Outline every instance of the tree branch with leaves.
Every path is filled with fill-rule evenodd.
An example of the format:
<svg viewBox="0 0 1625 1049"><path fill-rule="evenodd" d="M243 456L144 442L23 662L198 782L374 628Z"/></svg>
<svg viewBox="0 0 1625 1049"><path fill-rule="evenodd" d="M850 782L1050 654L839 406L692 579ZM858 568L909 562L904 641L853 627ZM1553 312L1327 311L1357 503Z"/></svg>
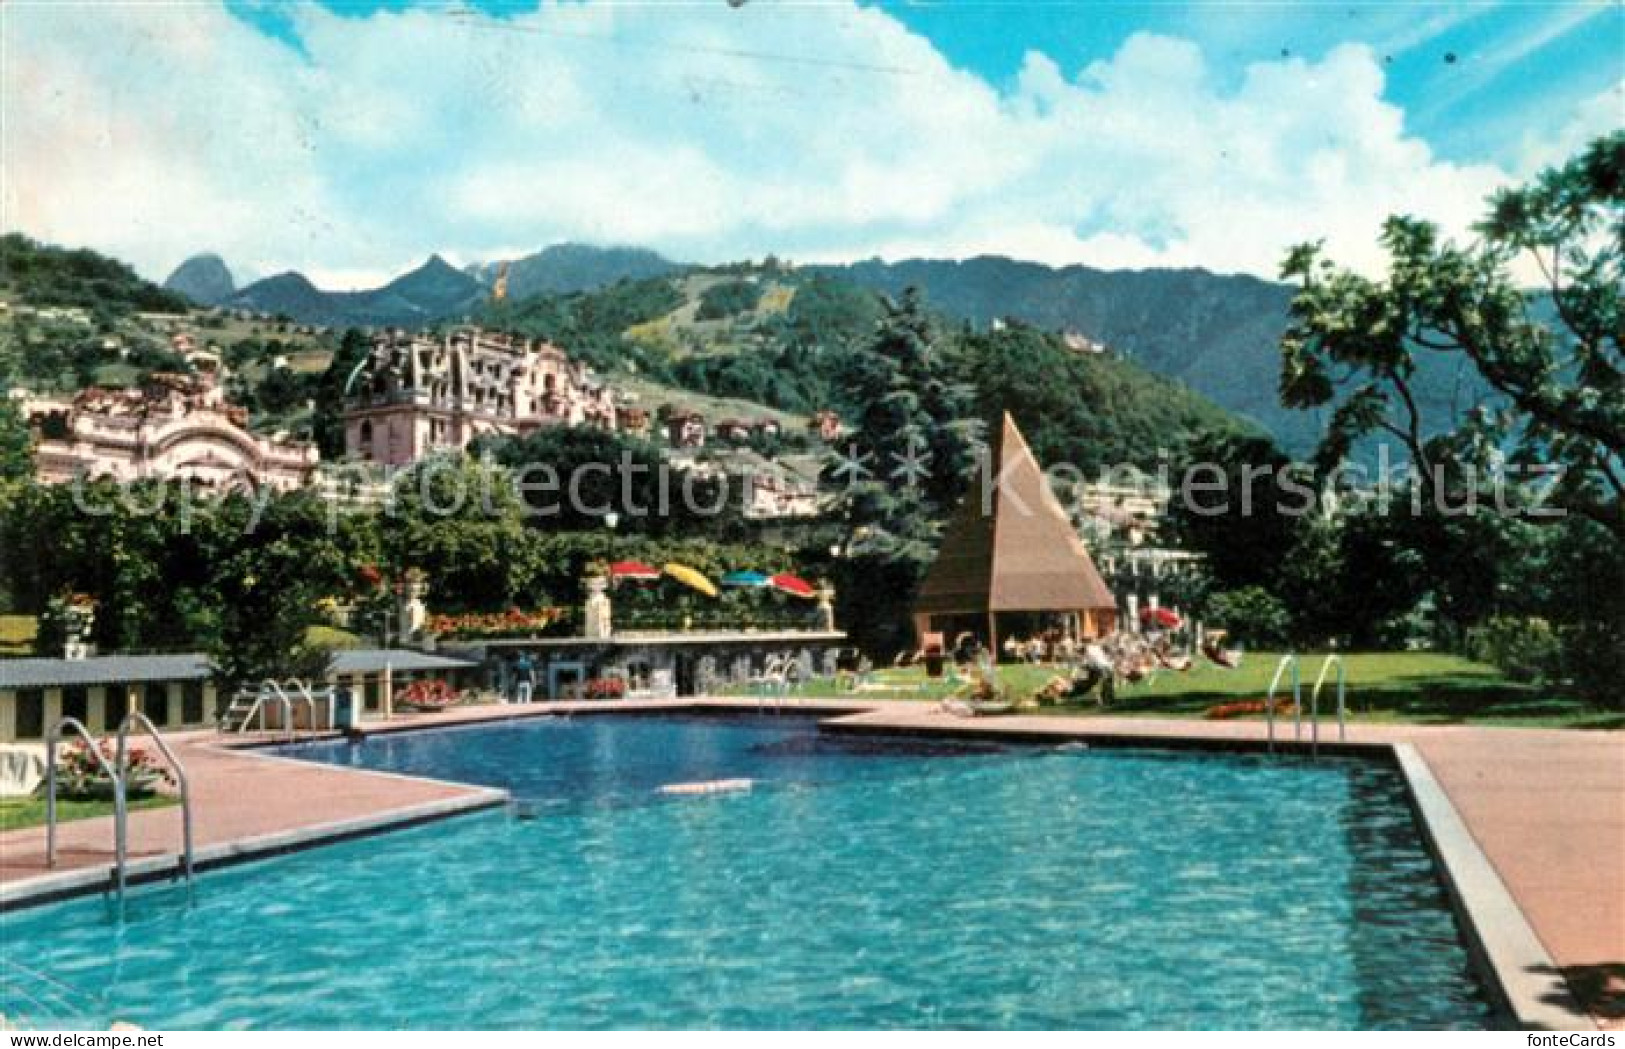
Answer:
<svg viewBox="0 0 1625 1049"><path fill-rule="evenodd" d="M1559 478L1542 495L1550 506L1597 521L1625 543L1625 359L1621 355L1621 290L1625 285L1625 132L1600 138L1565 165L1545 171L1528 185L1495 193L1474 242L1462 246L1444 238L1433 224L1413 217L1393 216L1384 225L1381 242L1389 260L1386 278L1371 279L1336 266L1316 243L1291 249L1281 273L1300 286L1282 342L1281 398L1290 408L1332 408L1330 427L1316 460L1327 468L1346 458L1359 440L1381 433L1398 441L1415 463L1422 485L1434 496L1471 482L1472 468L1509 463L1554 468ZM1411 383L1420 362L1430 354L1467 361L1494 396L1459 427L1424 418ZM1538 287L1525 287L1514 273L1521 260L1540 276Z"/></svg>

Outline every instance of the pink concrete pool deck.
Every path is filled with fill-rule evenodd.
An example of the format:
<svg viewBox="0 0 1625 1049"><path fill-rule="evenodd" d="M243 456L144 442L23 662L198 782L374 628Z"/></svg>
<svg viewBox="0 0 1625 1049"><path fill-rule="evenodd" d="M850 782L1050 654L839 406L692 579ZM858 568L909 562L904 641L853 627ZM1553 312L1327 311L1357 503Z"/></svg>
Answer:
<svg viewBox="0 0 1625 1049"><path fill-rule="evenodd" d="M1576 998L1597 1026L1625 1030L1625 732L1354 724L1347 735L1351 746L1395 749L1456 892L1479 899L1469 907L1481 950L1489 953L1510 997L1522 996L1544 1026L1582 1026L1587 1016L1573 1009ZM503 793L476 787L295 761L249 750L210 731L167 736L189 770L194 798L199 863L216 864L499 805ZM1026 715L965 719L943 714L927 703L854 699L788 701L784 709L826 714L831 730L992 735L1033 740L1080 739L1102 745L1257 745L1265 736L1264 724L1147 718ZM62 825L57 869L46 870L42 827L0 833L0 906L62 895L105 884L112 855L112 820L102 817ZM582 711L630 713L696 709L755 710L756 700L720 699L476 707L365 724L367 734ZM151 875L173 866L181 835L181 811L174 807L130 815L131 876ZM1507 973L1507 959L1548 958L1551 971ZM1278 739L1291 740L1291 723L1277 723ZM1323 743L1336 739L1323 725Z"/></svg>

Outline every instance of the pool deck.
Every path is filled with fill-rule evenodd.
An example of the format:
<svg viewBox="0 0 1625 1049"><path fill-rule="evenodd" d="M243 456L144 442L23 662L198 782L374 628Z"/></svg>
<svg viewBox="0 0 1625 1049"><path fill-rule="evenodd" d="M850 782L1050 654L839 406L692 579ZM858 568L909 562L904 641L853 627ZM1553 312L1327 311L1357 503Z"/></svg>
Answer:
<svg viewBox="0 0 1625 1049"><path fill-rule="evenodd" d="M1348 731L1349 748L1396 754L1459 903L1470 917L1475 950L1486 956L1520 1019L1532 1026L1625 1028L1625 732L1355 724ZM187 768L194 796L196 855L204 867L295 849L502 804L502 791L304 762L259 753L207 731L165 735ZM1099 746L1257 747L1265 738L1263 723L1112 717L1028 715L963 719L936 712L933 704L854 699L837 701L795 700L784 709L824 714L830 730L993 736L1039 742L1078 738ZM0 833L0 909L105 887L112 856L112 819L98 818L61 825L57 869L47 870L42 827ZM574 712L619 713L757 709L755 700L681 700L466 708L365 724L367 735ZM172 807L133 813L128 821L132 878L151 877L173 868L181 836L181 810ZM1290 742L1292 726L1278 722L1278 738ZM1322 742L1334 750L1335 728L1323 733Z"/></svg>
<svg viewBox="0 0 1625 1049"><path fill-rule="evenodd" d="M187 771L193 799L195 864L205 868L502 804L506 794L484 788L330 766L221 747L215 731L166 734L165 738ZM0 833L0 909L106 886L114 853L112 817L65 822L59 826L56 869L46 867L46 836L43 826ZM128 870L132 882L176 869L182 840L182 812L178 806L132 812L128 820Z"/></svg>

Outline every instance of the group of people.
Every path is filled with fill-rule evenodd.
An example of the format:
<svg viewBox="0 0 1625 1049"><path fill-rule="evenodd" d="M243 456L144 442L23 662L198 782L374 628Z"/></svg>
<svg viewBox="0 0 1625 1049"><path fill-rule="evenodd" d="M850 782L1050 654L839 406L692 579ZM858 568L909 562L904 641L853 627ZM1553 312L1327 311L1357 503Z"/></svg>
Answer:
<svg viewBox="0 0 1625 1049"><path fill-rule="evenodd" d="M1002 646L1006 660L1033 664L1071 661L1077 654L1077 643L1065 632L1057 628L1052 628L1027 638L1008 637Z"/></svg>
<svg viewBox="0 0 1625 1049"><path fill-rule="evenodd" d="M1011 635L1000 646L1004 661L1056 666L1057 673L1031 698L1040 704L1075 703L1091 697L1102 706L1114 702L1119 683L1137 684L1160 672L1184 673L1193 667L1197 655L1176 641L1179 630L1121 631L1096 639L1082 641L1056 627L1026 637ZM932 678L946 673L968 683L963 689L975 698L988 699L987 692L995 691L992 652L973 632L965 631L956 636L946 652L940 635L928 635L923 649L898 655L896 666L923 665ZM1224 647L1224 631L1211 631L1197 648L1201 655L1220 668L1239 667L1242 652Z"/></svg>
<svg viewBox="0 0 1625 1049"><path fill-rule="evenodd" d="M1098 704L1106 705L1115 700L1117 682L1137 683L1163 671L1181 673L1189 671L1195 663L1194 655L1175 646L1173 634L1166 632L1136 633L1118 632L1104 638L1086 643L1073 661L1042 689L1038 697L1040 702L1076 702L1094 693ZM1240 665L1241 651L1222 648L1224 635L1221 631L1200 646L1201 653L1217 666L1232 669Z"/></svg>

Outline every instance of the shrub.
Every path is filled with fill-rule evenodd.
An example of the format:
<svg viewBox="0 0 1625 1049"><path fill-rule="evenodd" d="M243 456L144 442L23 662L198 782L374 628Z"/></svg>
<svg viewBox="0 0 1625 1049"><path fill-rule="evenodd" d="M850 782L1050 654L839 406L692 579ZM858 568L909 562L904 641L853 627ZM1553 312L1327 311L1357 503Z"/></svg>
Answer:
<svg viewBox="0 0 1625 1049"><path fill-rule="evenodd" d="M702 321L720 319L754 309L760 301L762 292L759 285L750 281L737 280L722 282L709 287L702 293L695 318Z"/></svg>
<svg viewBox="0 0 1625 1049"><path fill-rule="evenodd" d="M1467 651L1472 658L1496 666L1513 680L1531 682L1551 680L1560 676L1563 665L1563 644L1558 634L1547 620L1536 617L1494 616L1469 632L1467 640Z"/></svg>
<svg viewBox="0 0 1625 1049"><path fill-rule="evenodd" d="M1558 630L1564 674L1581 695L1605 705L1619 705L1620 680L1625 679L1625 644L1621 644L1617 625L1605 622L1570 624Z"/></svg>
<svg viewBox="0 0 1625 1049"><path fill-rule="evenodd" d="M1206 619L1210 625L1228 630L1230 639L1243 646L1256 649L1284 646L1288 641L1291 623L1290 615L1284 604L1275 596L1261 587L1250 586L1211 595L1206 602Z"/></svg>

